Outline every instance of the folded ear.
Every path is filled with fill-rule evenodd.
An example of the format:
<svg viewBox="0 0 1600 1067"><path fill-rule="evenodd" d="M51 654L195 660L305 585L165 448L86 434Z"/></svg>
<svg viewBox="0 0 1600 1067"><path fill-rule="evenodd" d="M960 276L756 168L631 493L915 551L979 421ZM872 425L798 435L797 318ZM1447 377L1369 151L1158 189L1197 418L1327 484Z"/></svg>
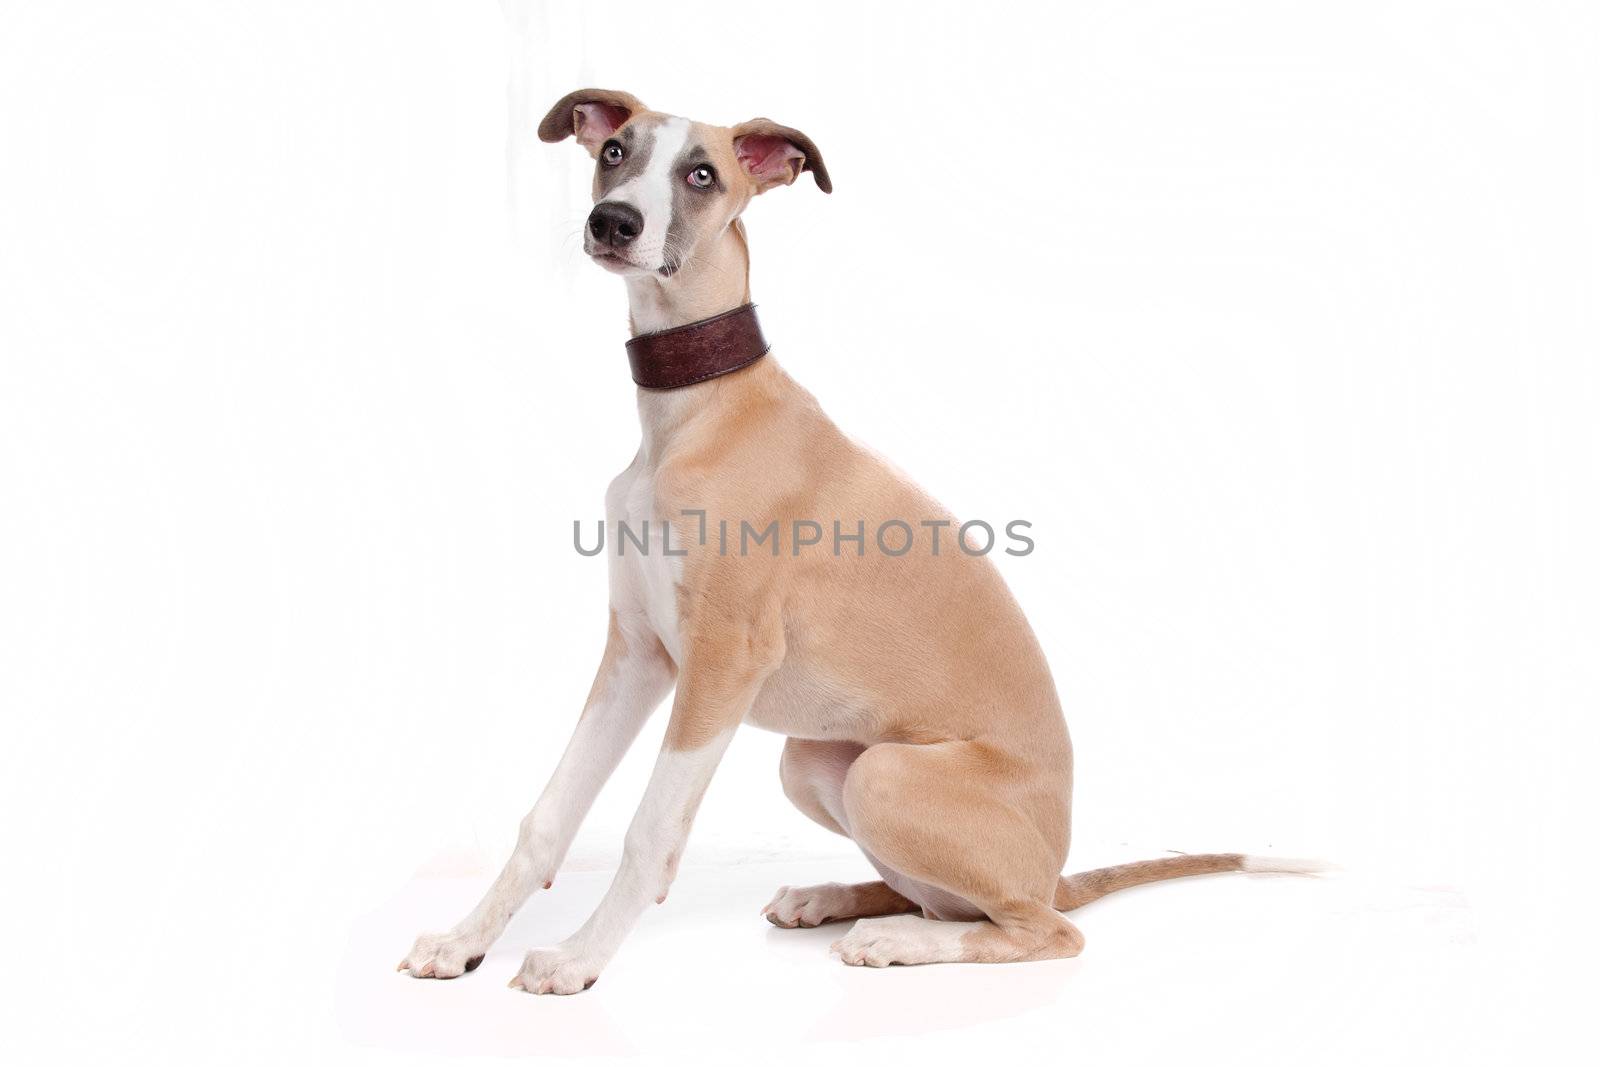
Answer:
<svg viewBox="0 0 1600 1067"><path fill-rule="evenodd" d="M804 170L812 172L817 185L825 193L832 193L832 184L820 152L810 138L799 131L761 117L741 124L733 129L733 142L735 153L746 172L756 183L758 194L778 185L792 184Z"/></svg>
<svg viewBox="0 0 1600 1067"><path fill-rule="evenodd" d="M601 145L634 114L646 109L637 98L625 92L600 89L581 89L566 95L553 106L538 126L538 135L543 142L556 143L572 135L593 156L597 155Z"/></svg>

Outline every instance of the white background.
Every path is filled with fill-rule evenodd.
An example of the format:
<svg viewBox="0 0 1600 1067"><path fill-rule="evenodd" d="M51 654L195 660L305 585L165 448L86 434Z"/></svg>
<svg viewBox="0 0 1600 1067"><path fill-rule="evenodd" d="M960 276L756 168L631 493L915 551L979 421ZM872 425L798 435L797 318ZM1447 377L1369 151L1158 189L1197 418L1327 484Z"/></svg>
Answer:
<svg viewBox="0 0 1600 1067"><path fill-rule="evenodd" d="M1600 18L1592 4L1527 2L910 4L203 3L9 5L0 17L0 701L4 714L4 1038L33 1060L383 1062L472 1053L936 1062L1469 1062L1555 1054L1590 1005L1593 761L1596 748L1600 290ZM864 877L860 857L788 808L775 778L778 737L741 734L707 797L679 885L584 997L535 999L504 990L523 949L565 937L599 897L660 734L657 720L596 806L555 892L537 898L477 975L444 985L391 972L417 932L453 923L497 866L573 723L604 637L604 565L569 544L637 443L621 286L580 256L590 161L532 134L553 99L584 83L627 89L658 108L724 124L763 114L808 131L827 155L835 196L804 180L751 206L754 287L777 356L847 429L891 457L963 517L1032 520L1038 551L1000 564L1051 656L1079 752L1074 869L1184 849L1325 856L1348 869L1340 880L1210 879L1142 890L1083 911L1084 957L1037 965L847 971L825 953L834 932L771 931L755 914L778 883Z"/></svg>

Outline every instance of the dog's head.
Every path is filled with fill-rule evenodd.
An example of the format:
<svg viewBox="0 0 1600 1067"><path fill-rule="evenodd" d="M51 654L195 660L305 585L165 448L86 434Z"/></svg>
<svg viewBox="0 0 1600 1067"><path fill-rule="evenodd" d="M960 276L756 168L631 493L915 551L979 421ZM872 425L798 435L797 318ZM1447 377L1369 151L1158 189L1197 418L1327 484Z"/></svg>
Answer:
<svg viewBox="0 0 1600 1067"><path fill-rule="evenodd" d="M568 94L554 105L537 128L541 140L554 143L573 136L597 161L592 193L596 205L588 218L584 236L584 251L608 270L621 274L655 274L668 278L686 262L703 240L721 233L740 215L752 197L774 187L791 184L807 170L824 192L831 192L831 182L817 146L800 131L757 118L733 127L719 127L651 111L629 93L588 88Z"/></svg>

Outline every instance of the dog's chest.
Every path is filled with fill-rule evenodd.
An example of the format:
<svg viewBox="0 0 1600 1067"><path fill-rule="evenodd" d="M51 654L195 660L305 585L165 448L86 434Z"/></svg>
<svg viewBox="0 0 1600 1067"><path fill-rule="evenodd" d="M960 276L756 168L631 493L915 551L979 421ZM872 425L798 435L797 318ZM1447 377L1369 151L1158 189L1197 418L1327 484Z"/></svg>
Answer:
<svg viewBox="0 0 1600 1067"><path fill-rule="evenodd" d="M654 492L655 471L641 456L611 483L606 495L607 527L606 550L610 559L611 606L620 613L643 616L674 660L681 662L681 642L677 604L683 557L667 554L685 549L677 529L668 534L665 516L659 514Z"/></svg>
<svg viewBox="0 0 1600 1067"><path fill-rule="evenodd" d="M684 556L674 554L696 549L697 519L685 519L665 508L655 493L658 470L644 459L642 450L631 466L613 480L606 494L607 527L605 549L609 562L611 606L620 614L645 621L677 664L681 665L683 644L678 608L680 588L684 578ZM764 685L749 711L747 721L760 728L795 737L832 740L851 739L863 734L869 717L863 701L831 676L824 666L804 657L787 661ZM681 519L668 534L666 522L670 516Z"/></svg>

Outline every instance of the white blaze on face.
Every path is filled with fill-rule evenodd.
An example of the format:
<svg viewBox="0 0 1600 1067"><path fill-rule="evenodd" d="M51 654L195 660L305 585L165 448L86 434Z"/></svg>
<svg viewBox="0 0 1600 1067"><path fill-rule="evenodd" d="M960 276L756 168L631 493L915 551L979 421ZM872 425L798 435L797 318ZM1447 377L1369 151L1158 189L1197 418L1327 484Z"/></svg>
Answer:
<svg viewBox="0 0 1600 1067"><path fill-rule="evenodd" d="M637 209L644 218L644 228L628 254L640 266L653 270L659 269L664 263L666 237L671 224L675 189L673 165L687 143L690 126L689 120L672 116L648 132L645 143L635 146L634 152L648 152L647 162L643 171L610 191L605 197L605 201L626 203Z"/></svg>

